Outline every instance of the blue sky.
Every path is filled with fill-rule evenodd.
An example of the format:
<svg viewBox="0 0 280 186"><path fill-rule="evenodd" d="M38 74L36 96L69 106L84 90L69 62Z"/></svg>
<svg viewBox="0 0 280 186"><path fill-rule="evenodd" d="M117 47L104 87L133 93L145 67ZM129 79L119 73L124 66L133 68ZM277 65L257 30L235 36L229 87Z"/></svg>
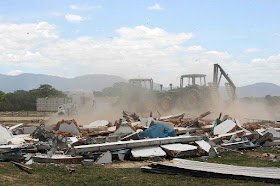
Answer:
<svg viewBox="0 0 280 186"><path fill-rule="evenodd" d="M280 64L280 24L278 24L280 16L280 1L243 1L234 0L222 1L201 1L197 0L181 1L129 1L122 0L116 1L112 0L100 1L67 1L63 0L49 1L32 0L8 1L0 1L0 22L3 47L0 50L1 74L15 74L27 72L34 73L40 73L70 77L91 73L101 73L119 75L126 78L148 76L166 84L170 81L176 82L181 73L205 73L211 77L213 63L221 63L239 86L257 82L270 82L278 84ZM24 39L13 37L22 32L27 32L28 37L36 32L36 38ZM14 44L17 50L13 50L4 46ZM179 35L183 34L192 34L191 39ZM187 49L193 46L201 47L195 50ZM122 28L132 29L119 32L117 30ZM138 37L137 34L142 31L146 34ZM153 44L160 39L164 40L158 44ZM124 69L133 69L128 74ZM38 28L38 23L44 23L42 27ZM182 41L173 42L174 37ZM27 42L23 46L16 47L23 42ZM44 34L46 32L53 34L52 36ZM160 38L156 32L163 34ZM96 50L98 54L92 55ZM14 34L8 34L15 30ZM135 39L135 47L132 43ZM136 63L133 57L137 57ZM267 77L263 72L268 73ZM85 38L81 42L80 38ZM28 43L33 43L29 47ZM85 47L82 51L80 47Z"/></svg>

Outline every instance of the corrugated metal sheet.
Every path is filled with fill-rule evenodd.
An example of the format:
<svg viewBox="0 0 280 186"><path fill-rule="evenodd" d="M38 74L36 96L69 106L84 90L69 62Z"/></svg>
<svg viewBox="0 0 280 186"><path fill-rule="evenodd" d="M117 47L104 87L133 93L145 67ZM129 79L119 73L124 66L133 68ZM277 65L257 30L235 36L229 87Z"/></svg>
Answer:
<svg viewBox="0 0 280 186"><path fill-rule="evenodd" d="M154 163L148 167L142 167L143 172L144 171L156 173L180 174L186 174L194 176L211 177L220 177L225 178L253 180L269 182L280 183L280 169L272 167L253 167L239 166L211 163L195 161L180 159L175 158L172 161L159 163Z"/></svg>

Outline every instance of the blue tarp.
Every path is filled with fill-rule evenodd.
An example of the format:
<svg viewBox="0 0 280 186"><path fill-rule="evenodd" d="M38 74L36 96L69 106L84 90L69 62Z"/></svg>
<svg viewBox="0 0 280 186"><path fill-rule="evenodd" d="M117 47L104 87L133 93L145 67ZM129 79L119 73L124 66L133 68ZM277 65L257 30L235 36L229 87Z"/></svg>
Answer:
<svg viewBox="0 0 280 186"><path fill-rule="evenodd" d="M162 138L170 136L172 137L176 136L176 134L174 130L159 124L157 124L150 126L150 127L140 134L140 139L149 138Z"/></svg>

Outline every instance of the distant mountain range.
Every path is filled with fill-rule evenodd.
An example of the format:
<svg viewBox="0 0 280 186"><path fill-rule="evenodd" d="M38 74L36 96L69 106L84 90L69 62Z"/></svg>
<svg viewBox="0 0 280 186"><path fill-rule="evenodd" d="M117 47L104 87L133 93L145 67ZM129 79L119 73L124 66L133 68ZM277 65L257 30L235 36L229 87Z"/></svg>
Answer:
<svg viewBox="0 0 280 186"><path fill-rule="evenodd" d="M251 97L249 96L258 97L262 97L267 95L276 96L280 96L280 86L276 85L277 84L267 83L256 83L254 84L245 86L237 88L237 95L240 97Z"/></svg>
<svg viewBox="0 0 280 186"><path fill-rule="evenodd" d="M24 73L16 76L2 75L0 73L0 90L7 92L12 92L16 90L28 90L32 89L37 88L42 84L49 84L59 90L66 91L80 90L93 91L99 91L104 88L112 86L115 82L127 82L127 80L121 77L112 75L97 74L93 74L75 77L76 78L66 78L54 76L39 74ZM241 87L237 87L237 93L238 97L248 97L252 96L255 97L262 97L268 95L276 96L280 96L280 86L270 83L257 83L255 84L249 85ZM159 84L155 82L154 88L159 90ZM223 87L221 91L225 93L225 89Z"/></svg>
<svg viewBox="0 0 280 186"><path fill-rule="evenodd" d="M80 90L93 91L98 91L104 88L112 86L115 82L125 82L126 80L118 76L111 75L95 74L80 76L73 78L66 78L55 76L46 75L38 74L25 73L16 76L0 75L0 90L7 92L12 92L16 90L28 90L32 89L37 88L42 84L50 84L55 88L59 90L66 91Z"/></svg>

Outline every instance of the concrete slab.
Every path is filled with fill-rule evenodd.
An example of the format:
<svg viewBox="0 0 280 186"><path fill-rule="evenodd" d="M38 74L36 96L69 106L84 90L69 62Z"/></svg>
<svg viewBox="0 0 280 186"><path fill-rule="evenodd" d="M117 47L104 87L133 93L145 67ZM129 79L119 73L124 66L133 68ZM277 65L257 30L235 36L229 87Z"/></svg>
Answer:
<svg viewBox="0 0 280 186"><path fill-rule="evenodd" d="M58 131L59 130L62 132L69 132L73 134L74 135L78 135L79 137L80 133L76 125L72 122L71 124L65 123L60 124Z"/></svg>
<svg viewBox="0 0 280 186"><path fill-rule="evenodd" d="M132 128L128 123L125 123L121 124L119 128L114 132L113 136L121 136L119 137L125 136L131 134L135 132Z"/></svg>

